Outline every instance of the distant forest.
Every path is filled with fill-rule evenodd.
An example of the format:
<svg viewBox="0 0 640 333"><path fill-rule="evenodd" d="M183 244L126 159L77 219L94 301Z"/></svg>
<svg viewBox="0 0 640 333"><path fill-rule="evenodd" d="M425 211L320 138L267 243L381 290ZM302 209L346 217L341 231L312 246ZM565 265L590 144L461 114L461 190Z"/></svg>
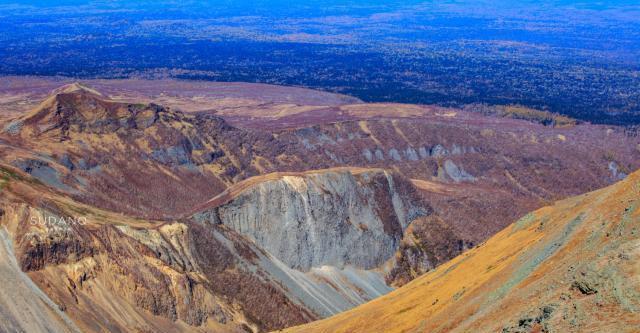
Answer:
<svg viewBox="0 0 640 333"><path fill-rule="evenodd" d="M459 106L477 103L501 105L516 104L563 114L593 123L640 124L640 11L637 5L622 0L599 6L572 1L525 2L517 8L505 1L492 2L490 10L477 1L464 1L453 4L443 1L419 2L371 1L364 5L360 2L322 1L313 6L298 2L221 2L215 5L193 1L171 10L164 10L163 3L142 1L110 7L109 2L66 1L45 5L35 2L0 3L0 75L55 75L87 78L160 77L223 81L243 81L302 86L349 94L370 102L385 101Z"/></svg>

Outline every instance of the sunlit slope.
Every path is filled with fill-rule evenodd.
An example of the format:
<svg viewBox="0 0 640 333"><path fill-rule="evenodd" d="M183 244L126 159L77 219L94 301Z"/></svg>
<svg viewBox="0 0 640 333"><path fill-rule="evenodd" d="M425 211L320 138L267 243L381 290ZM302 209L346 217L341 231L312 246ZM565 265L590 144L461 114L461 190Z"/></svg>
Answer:
<svg viewBox="0 0 640 333"><path fill-rule="evenodd" d="M388 295L336 316L306 325L289 329L289 332L637 332L640 327L640 229L638 203L640 196L640 173L636 172L623 181L607 188L559 202L552 206L543 208L525 216L484 243Z"/></svg>

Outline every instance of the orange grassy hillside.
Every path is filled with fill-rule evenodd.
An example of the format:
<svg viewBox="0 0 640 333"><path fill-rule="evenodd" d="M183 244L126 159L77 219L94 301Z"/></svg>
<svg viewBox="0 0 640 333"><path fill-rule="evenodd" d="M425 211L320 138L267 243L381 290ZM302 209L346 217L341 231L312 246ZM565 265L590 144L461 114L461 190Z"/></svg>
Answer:
<svg viewBox="0 0 640 333"><path fill-rule="evenodd" d="M640 325L640 228L639 218L640 173L636 172L620 183L597 191L562 201L528 214L484 243L397 290L385 296L349 311L324 320L286 330L286 332L537 332L638 332Z"/></svg>

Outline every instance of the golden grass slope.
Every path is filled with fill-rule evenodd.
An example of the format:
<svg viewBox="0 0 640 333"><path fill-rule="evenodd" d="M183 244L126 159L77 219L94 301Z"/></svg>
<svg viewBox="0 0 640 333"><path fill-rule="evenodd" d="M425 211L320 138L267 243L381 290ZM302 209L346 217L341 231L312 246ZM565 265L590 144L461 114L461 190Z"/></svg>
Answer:
<svg viewBox="0 0 640 333"><path fill-rule="evenodd" d="M291 332L513 332L638 332L640 328L640 209L640 173L636 172L620 183L597 191L562 201L529 214L497 234L486 242L389 294L352 310L324 320L285 330Z"/></svg>

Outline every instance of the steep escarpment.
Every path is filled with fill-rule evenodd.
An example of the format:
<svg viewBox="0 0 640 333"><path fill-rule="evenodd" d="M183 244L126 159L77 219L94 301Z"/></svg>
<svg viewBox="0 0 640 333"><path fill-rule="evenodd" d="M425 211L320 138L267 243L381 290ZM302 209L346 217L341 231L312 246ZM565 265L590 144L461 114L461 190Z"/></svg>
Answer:
<svg viewBox="0 0 640 333"><path fill-rule="evenodd" d="M626 179L610 187L559 202L526 215L485 242L389 294L352 310L327 319L287 330L286 332L511 332L635 332L640 324L640 288L638 259L640 259L638 226L640 219L640 172L635 172Z"/></svg>
<svg viewBox="0 0 640 333"><path fill-rule="evenodd" d="M279 173L253 178L232 187L203 206L193 219L228 227L247 237L284 265L285 269L294 279L286 283L288 290L295 290L302 285L306 291L298 296L323 316L334 314L390 291L392 286L401 285L457 255L468 245L455 231L433 212L429 204L412 182L394 172L377 169L339 168L301 173ZM314 280L327 282L325 286L309 282Z"/></svg>
<svg viewBox="0 0 640 333"><path fill-rule="evenodd" d="M392 257L407 226L418 217L429 213L429 208L422 203L414 188L406 179L382 170L360 170L356 172L338 169L330 172L310 172L299 175L284 175L279 179L262 182L240 193L229 202L205 211L197 216L228 227L246 236L293 269L307 271L312 267L320 267L325 265L341 267L351 266L363 269L371 269L379 266Z"/></svg>
<svg viewBox="0 0 640 333"><path fill-rule="evenodd" d="M452 230L445 228L432 228L426 217L434 215L431 208L413 184L396 173L378 169L338 168L300 173L278 173L250 179L239 183L206 203L191 219L227 227L246 237L263 249L278 262L292 279L285 282L287 289L295 291L296 295L323 316L334 314L390 291L392 285L401 282L399 276L414 277L461 252L460 239ZM412 262L407 262L400 246L409 238L415 239L415 233L407 234L407 230L420 230L429 229L429 246L414 247Z"/></svg>

